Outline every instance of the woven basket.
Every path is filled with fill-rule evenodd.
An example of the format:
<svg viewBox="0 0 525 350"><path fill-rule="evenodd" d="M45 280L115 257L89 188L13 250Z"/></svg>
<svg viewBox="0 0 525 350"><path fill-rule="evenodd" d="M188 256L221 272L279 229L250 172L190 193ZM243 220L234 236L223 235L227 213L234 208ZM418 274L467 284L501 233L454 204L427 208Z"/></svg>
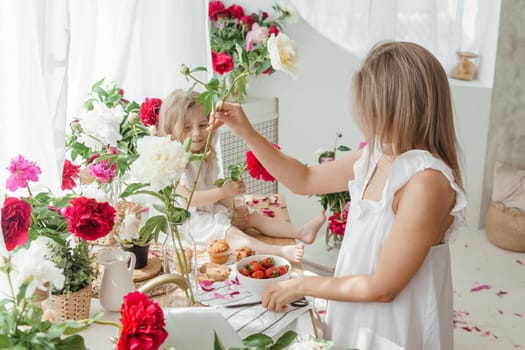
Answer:
<svg viewBox="0 0 525 350"><path fill-rule="evenodd" d="M513 251L525 252L525 213L519 209L515 208L506 208L502 202L491 202L490 206L485 219L486 229L488 239L495 245L501 248Z"/></svg>
<svg viewBox="0 0 525 350"><path fill-rule="evenodd" d="M64 320L80 320L84 319L89 318L90 312L90 305L92 293L92 288L91 284L78 291L69 294L57 295L52 295L51 297L53 302L59 310L61 315Z"/></svg>

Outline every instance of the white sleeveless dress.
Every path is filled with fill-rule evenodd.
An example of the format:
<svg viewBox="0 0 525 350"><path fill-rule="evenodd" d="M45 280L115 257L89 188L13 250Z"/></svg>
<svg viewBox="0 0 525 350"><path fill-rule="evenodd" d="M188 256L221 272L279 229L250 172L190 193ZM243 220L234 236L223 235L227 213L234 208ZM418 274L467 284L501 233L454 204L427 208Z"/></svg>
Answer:
<svg viewBox="0 0 525 350"><path fill-rule="evenodd" d="M363 193L380 156L380 151L374 151L367 170L369 148L367 147L354 166L355 180L349 182L349 189L352 200L345 233L335 269L335 277L339 276L374 273L382 245L389 232L395 217L391 209L394 195L415 173L427 169L439 170L450 181L450 185L456 192L456 202L450 214L455 217L446 235L445 243L432 247L420 269L404 289L389 303L369 303L329 301L327 312L327 338L335 341L337 350L353 347L363 350L453 350L453 302L449 246L446 239L463 225L466 202L465 194L454 181L451 169L443 162L426 151L416 150L409 151L397 157L394 161L380 201L362 200Z"/></svg>
<svg viewBox="0 0 525 350"><path fill-rule="evenodd" d="M227 231L231 225L230 215L227 208L223 205L219 203L214 203L197 207L190 207L191 216L189 222L183 225L183 229L189 230L193 239L194 239L198 249L203 249L207 247L208 242L214 239L224 239ZM214 182L218 176L218 169L215 167L211 167L205 161L201 174L197 183L196 190L206 190L215 188ZM181 183L191 190L199 164L198 160L189 163L188 167L181 178Z"/></svg>

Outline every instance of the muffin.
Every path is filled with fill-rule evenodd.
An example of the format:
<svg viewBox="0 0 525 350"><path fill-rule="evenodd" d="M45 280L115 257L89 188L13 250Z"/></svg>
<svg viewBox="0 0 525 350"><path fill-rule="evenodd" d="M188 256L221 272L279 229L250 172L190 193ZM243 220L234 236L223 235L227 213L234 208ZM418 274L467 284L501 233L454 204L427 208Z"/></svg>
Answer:
<svg viewBox="0 0 525 350"><path fill-rule="evenodd" d="M209 255L211 263L223 264L227 262L230 252L230 247L228 243L224 240L214 240L210 241L207 247L207 251Z"/></svg>
<svg viewBox="0 0 525 350"><path fill-rule="evenodd" d="M242 247L240 247L234 250L232 254L235 259L236 262L240 261L240 260L249 256L252 256L256 254L256 251L248 247L244 246Z"/></svg>
<svg viewBox="0 0 525 350"><path fill-rule="evenodd" d="M192 260L193 254L192 250L188 249L184 249L184 252L186 256L187 267L187 271L183 267L182 271L180 266L178 256L176 252L173 253L173 255L174 265L177 272L183 273L190 272L192 268ZM180 248L177 252L181 252Z"/></svg>

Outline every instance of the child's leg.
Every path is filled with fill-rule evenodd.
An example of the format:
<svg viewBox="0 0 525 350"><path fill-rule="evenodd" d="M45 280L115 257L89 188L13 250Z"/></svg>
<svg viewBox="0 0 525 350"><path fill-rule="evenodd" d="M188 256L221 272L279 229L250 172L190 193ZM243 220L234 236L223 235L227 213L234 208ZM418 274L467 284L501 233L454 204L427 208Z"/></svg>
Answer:
<svg viewBox="0 0 525 350"><path fill-rule="evenodd" d="M244 246L250 247L255 250L257 254L269 254L281 256L293 262L301 262L304 254L304 244L300 243L296 245L282 245L284 246L269 244L255 238L238 229L237 227L231 226L226 233L226 239L232 249L235 249Z"/></svg>
<svg viewBox="0 0 525 350"><path fill-rule="evenodd" d="M318 232L326 219L325 211L323 209L318 216L301 226L292 224L290 222L265 216L258 212L254 212L248 216L247 225L245 226L254 228L266 235L274 237L284 237L297 239L307 244L311 244L315 239Z"/></svg>

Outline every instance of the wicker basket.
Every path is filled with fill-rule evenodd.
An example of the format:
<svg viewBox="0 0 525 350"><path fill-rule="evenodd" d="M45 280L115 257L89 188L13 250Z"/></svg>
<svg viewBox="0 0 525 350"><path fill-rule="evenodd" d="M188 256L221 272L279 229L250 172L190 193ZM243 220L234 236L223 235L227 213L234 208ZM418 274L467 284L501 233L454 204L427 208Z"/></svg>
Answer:
<svg viewBox="0 0 525 350"><path fill-rule="evenodd" d="M488 239L495 245L501 248L514 251L525 252L525 212L515 208L506 208L502 202L492 202L487 213L485 222L487 235Z"/></svg>
<svg viewBox="0 0 525 350"><path fill-rule="evenodd" d="M60 312L63 319L66 320L80 320L88 318L90 314L90 305L92 293L92 288L91 284L76 292L71 293L62 295L52 295L51 297L53 302L56 306Z"/></svg>

